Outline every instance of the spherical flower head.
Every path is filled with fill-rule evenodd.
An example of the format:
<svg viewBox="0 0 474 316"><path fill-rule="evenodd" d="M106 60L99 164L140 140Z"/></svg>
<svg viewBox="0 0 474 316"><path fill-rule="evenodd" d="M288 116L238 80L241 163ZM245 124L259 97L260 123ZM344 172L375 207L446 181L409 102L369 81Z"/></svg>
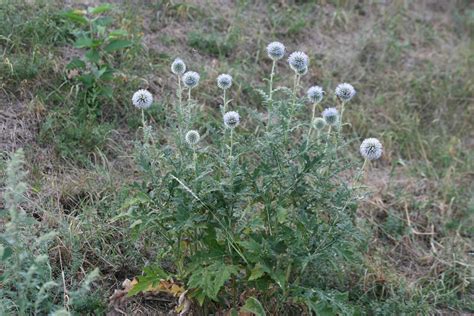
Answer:
<svg viewBox="0 0 474 316"><path fill-rule="evenodd" d="M217 84L219 88L225 90L231 87L232 83L232 76L231 76L228 74L222 74L217 77Z"/></svg>
<svg viewBox="0 0 474 316"><path fill-rule="evenodd" d="M227 128L233 129L239 125L240 121L240 116L237 112L233 111L232 111L225 113L223 119L224 119L224 123Z"/></svg>
<svg viewBox="0 0 474 316"><path fill-rule="evenodd" d="M182 80L184 84L187 88L191 89L197 86L199 82L200 78L200 75L196 72L192 71L188 71L182 76Z"/></svg>
<svg viewBox="0 0 474 316"><path fill-rule="evenodd" d="M326 108L322 113L322 115L324 119L327 124L332 126L337 125L339 118L339 114L337 110L338 109L331 107L333 108Z"/></svg>
<svg viewBox="0 0 474 316"><path fill-rule="evenodd" d="M184 74L186 70L186 66L184 62L181 58L176 58L173 62L171 66L171 70L174 74L179 75L180 75Z"/></svg>
<svg viewBox="0 0 474 316"><path fill-rule="evenodd" d="M304 69L308 67L309 62L309 58L308 57L305 53L298 51L296 51L291 54L288 59L288 62L291 68L296 72L300 72L304 71Z"/></svg>
<svg viewBox="0 0 474 316"><path fill-rule="evenodd" d="M360 148L360 152L363 157L368 160L375 160L380 158L382 154L383 150L383 149L382 145L378 139L374 138L367 138L361 143Z"/></svg>
<svg viewBox="0 0 474 316"><path fill-rule="evenodd" d="M321 86L311 86L307 91L307 96L309 100L313 103L319 103L322 101L324 92Z"/></svg>
<svg viewBox="0 0 474 316"><path fill-rule="evenodd" d="M191 130L187 132L185 136L185 141L191 146L193 146L198 143L200 139L200 135L198 131L194 130Z"/></svg>
<svg viewBox="0 0 474 316"><path fill-rule="evenodd" d="M153 101L153 97L151 93L148 91L144 89L140 89L133 94L132 101L133 105L137 108L142 109L146 109L150 107Z"/></svg>
<svg viewBox="0 0 474 316"><path fill-rule="evenodd" d="M347 83L344 83L340 84L336 87L335 92L336 95L341 101L346 102L350 101L354 96L355 96L356 92L354 88L351 84Z"/></svg>
<svg viewBox="0 0 474 316"><path fill-rule="evenodd" d="M282 43L278 42L271 42L267 47L267 53L270 58L275 61L278 60L279 60L284 57L285 53L285 47Z"/></svg>
<svg viewBox="0 0 474 316"><path fill-rule="evenodd" d="M319 118L316 118L313 122L314 125L317 130L323 130L326 125L326 121L321 117L317 117Z"/></svg>

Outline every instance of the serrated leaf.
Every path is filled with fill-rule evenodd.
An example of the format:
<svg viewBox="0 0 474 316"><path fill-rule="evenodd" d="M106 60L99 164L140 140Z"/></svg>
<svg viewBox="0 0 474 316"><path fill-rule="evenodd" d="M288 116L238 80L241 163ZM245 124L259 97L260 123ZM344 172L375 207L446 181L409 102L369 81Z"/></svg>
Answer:
<svg viewBox="0 0 474 316"><path fill-rule="evenodd" d="M188 286L192 288L197 288L201 289L206 296L214 300L217 300L217 296L220 290L226 281L230 279L231 275L234 275L238 273L238 267L231 265L227 265L222 262L217 262L205 267L199 268L193 272L188 281Z"/></svg>
<svg viewBox="0 0 474 316"><path fill-rule="evenodd" d="M128 40L124 40L116 39L117 40L113 40L103 49L106 51L110 53L124 48L130 47L132 44L132 42Z"/></svg>
<svg viewBox="0 0 474 316"><path fill-rule="evenodd" d="M156 292L163 291L171 293L172 284L165 280L168 278L168 274L163 270L159 267L146 267L144 270L144 275L134 279L132 282L131 287L126 296L132 296L137 294L141 292ZM173 290L176 292L176 289Z"/></svg>
<svg viewBox="0 0 474 316"><path fill-rule="evenodd" d="M241 309L241 310L253 313L254 314L257 316L264 316L267 314L266 313L262 305L257 299L253 297L249 297L246 301L244 305Z"/></svg>

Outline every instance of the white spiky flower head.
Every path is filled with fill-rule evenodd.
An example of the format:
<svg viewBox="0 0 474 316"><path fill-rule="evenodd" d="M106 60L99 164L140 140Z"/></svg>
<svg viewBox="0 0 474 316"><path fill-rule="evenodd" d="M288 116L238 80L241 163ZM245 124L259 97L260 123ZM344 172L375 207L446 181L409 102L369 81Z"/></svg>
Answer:
<svg viewBox="0 0 474 316"><path fill-rule="evenodd" d="M153 101L153 97L151 93L148 91L144 89L140 89L133 94L132 98L132 102L135 107L141 109L146 109L150 107Z"/></svg>
<svg viewBox="0 0 474 316"><path fill-rule="evenodd" d="M339 118L339 114L336 108L332 107L330 108L326 108L322 113L322 115L327 124L331 126L337 125Z"/></svg>
<svg viewBox="0 0 474 316"><path fill-rule="evenodd" d="M185 136L185 141L191 146L193 146L198 143L200 139L200 135L198 131L194 130L191 130L187 132Z"/></svg>
<svg viewBox="0 0 474 316"><path fill-rule="evenodd" d="M322 130L326 126L326 122L324 118L320 117L319 117L315 119L314 119L313 123L316 129L318 130Z"/></svg>
<svg viewBox="0 0 474 316"><path fill-rule="evenodd" d="M184 62L181 58L176 58L173 62L171 66L171 70L174 74L179 75L180 75L184 74L186 70L186 66Z"/></svg>
<svg viewBox="0 0 474 316"><path fill-rule="evenodd" d="M199 82L200 78L200 75L196 72L192 71L188 71L182 76L182 80L184 84L187 88L191 89L197 86Z"/></svg>
<svg viewBox="0 0 474 316"><path fill-rule="evenodd" d="M305 68L307 68L309 64L309 59L307 55L303 52L297 51L289 55L288 62L291 68L296 72L301 72L305 70Z"/></svg>
<svg viewBox="0 0 474 316"><path fill-rule="evenodd" d="M336 95L341 101L346 102L350 101L354 96L355 96L356 92L354 88L351 84L347 83L341 83L336 87L335 92Z"/></svg>
<svg viewBox="0 0 474 316"><path fill-rule="evenodd" d="M360 152L363 157L368 160L375 160L380 158L383 152L383 148L381 143L378 139L374 138L367 138L361 143L360 148Z"/></svg>
<svg viewBox="0 0 474 316"><path fill-rule="evenodd" d="M307 91L307 96L309 100L313 103L318 103L322 101L324 92L322 87L318 86L311 86Z"/></svg>
<svg viewBox="0 0 474 316"><path fill-rule="evenodd" d="M228 111L230 112L225 113L223 118L225 126L228 128L233 129L239 125L240 121L240 116L237 112L233 111Z"/></svg>
<svg viewBox="0 0 474 316"><path fill-rule="evenodd" d="M219 88L225 90L231 87L232 83L232 76L228 74L222 74L217 77L217 84Z"/></svg>
<svg viewBox="0 0 474 316"><path fill-rule="evenodd" d="M279 60L284 57L285 53L285 47L282 43L278 42L271 42L267 47L267 53L269 57L273 60Z"/></svg>

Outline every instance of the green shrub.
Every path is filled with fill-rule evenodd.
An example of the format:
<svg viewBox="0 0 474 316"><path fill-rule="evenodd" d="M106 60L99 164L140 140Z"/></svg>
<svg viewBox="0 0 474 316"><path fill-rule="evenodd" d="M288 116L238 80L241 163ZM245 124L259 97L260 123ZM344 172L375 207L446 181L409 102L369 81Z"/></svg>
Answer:
<svg viewBox="0 0 474 316"><path fill-rule="evenodd" d="M266 310L274 315L294 310L295 314L307 309L318 313L349 314L353 312L346 289L348 280L346 274L352 264L358 261L358 247L361 236L353 224L355 211L359 197L357 182L362 170L350 181L343 176L352 166L342 134L342 124L336 119L333 126L315 125L315 110L320 100L313 103L313 117L308 121L303 119L307 112L306 97L300 97L302 76L295 72L293 89L284 87L274 88L272 71L269 92L258 90L269 111L267 120L262 115L244 107L238 109L246 113L239 125L238 113L226 111L233 106L224 92L222 111L224 122L204 119L192 95L193 90L187 89L188 101L183 101L183 89L179 85L176 113L168 113L165 133L152 133L152 127L143 122L144 140L137 144L136 160L142 173L143 183L134 185L135 193L123 207L132 223L131 227L137 234L158 232L156 243L160 265L147 268L145 274L131 293L136 293L168 276L185 282L189 290L186 295L211 311L216 306L253 311ZM201 140L197 134L191 129L195 129L206 136Z"/></svg>

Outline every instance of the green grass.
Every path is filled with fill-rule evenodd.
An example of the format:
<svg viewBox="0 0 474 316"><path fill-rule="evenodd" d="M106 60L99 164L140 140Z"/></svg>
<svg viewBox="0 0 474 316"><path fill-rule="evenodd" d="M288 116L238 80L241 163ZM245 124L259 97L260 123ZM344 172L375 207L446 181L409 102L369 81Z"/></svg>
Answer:
<svg viewBox="0 0 474 316"><path fill-rule="evenodd" d="M85 299L84 310L105 310L112 288L118 288L123 280L139 274L145 263L154 260L156 253L152 241L155 231L146 238L138 237L125 220L115 220L136 179L136 172L131 162L131 140L135 138L142 118L131 107L130 97L138 87L148 87L156 97L158 106L148 116L159 130L170 108L174 83L169 70L170 63L177 55L186 60L190 68L202 74L198 100L204 105L202 115L219 118L215 77L221 72L230 72L234 78L231 98L243 109L264 111L260 98L253 88L265 86L259 78L269 75L271 64L265 57L265 45L274 39L285 43L290 51L303 49L311 56L310 72L303 80L306 87L315 84L324 85L328 94L324 106L332 105L331 91L340 81L351 82L359 92L345 115L351 123L344 132L358 139L379 135L385 147L384 159L372 168L365 182L373 193L370 199L359 208L359 225L370 236L364 258L365 277L354 284L354 291L362 296L350 298L377 314L473 312L472 259L467 253L472 250L474 204L472 182L473 158L472 129L474 125L473 43L474 8L466 1L427 4L399 1L381 5L368 1L355 5L351 1L285 2L263 1L238 1L225 6L196 1L193 5L162 1L152 5L125 3L112 11L115 27L128 30L135 45L126 54L114 57L112 63L119 72L113 83L116 92L111 99L103 101L101 115L93 126L77 121L72 110L78 100L64 70L71 57L82 52L72 48L74 28L60 17L64 9L60 2L38 1L34 3L7 1L0 8L0 90L5 93L0 110L13 108L17 102L26 106L13 109L35 120L24 120L36 136L34 143L26 144L30 184L34 183L33 205L37 208L43 230L56 229L60 237L49 254L57 263L59 250L63 253L65 277L68 284L79 284L85 273L99 266L101 275L93 290L100 294L100 301ZM283 83L290 72L280 63L277 86ZM32 100L44 105L45 110L37 113L34 107L28 107Z"/></svg>

